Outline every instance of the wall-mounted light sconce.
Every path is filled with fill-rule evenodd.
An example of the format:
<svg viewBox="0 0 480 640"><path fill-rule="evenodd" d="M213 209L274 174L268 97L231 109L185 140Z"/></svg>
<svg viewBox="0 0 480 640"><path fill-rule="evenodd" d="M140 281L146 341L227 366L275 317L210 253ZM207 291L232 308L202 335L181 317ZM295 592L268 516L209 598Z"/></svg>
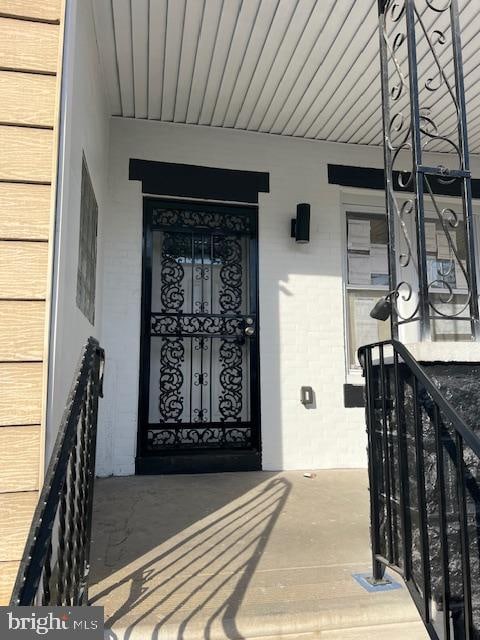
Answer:
<svg viewBox="0 0 480 640"><path fill-rule="evenodd" d="M297 243L308 243L310 238L310 204L306 203L301 203L297 205L297 211L296 218L291 220L291 237L294 238Z"/></svg>
<svg viewBox="0 0 480 640"><path fill-rule="evenodd" d="M386 321L390 317L392 309L392 297L399 294L395 291L389 291L385 296L378 300L373 308L370 313L370 317L374 319L382 321Z"/></svg>

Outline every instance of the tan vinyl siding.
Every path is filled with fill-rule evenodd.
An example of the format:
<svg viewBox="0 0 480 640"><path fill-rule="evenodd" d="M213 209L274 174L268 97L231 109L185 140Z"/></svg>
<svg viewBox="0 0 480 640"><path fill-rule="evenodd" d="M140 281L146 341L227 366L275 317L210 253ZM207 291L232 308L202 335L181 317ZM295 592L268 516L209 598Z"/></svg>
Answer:
<svg viewBox="0 0 480 640"><path fill-rule="evenodd" d="M5 427L0 428L0 494L5 492L32 492L38 490L39 474L40 434L40 425L35 426L27 426Z"/></svg>
<svg viewBox="0 0 480 640"><path fill-rule="evenodd" d="M59 26L52 24L7 18L0 18L0 66L4 69L10 69L55 74L57 68L59 37Z"/></svg>
<svg viewBox="0 0 480 640"><path fill-rule="evenodd" d="M33 425L41 423L42 391L42 363L10 363L0 363L0 378L3 382L0 386L0 426L23 425Z"/></svg>
<svg viewBox="0 0 480 640"><path fill-rule="evenodd" d="M59 22L61 15L62 4L61 0L0 0L0 15L29 19L55 22Z"/></svg>
<svg viewBox="0 0 480 640"><path fill-rule="evenodd" d="M51 179L53 132L49 130L9 126L0 126L0 180L49 183Z"/></svg>
<svg viewBox="0 0 480 640"><path fill-rule="evenodd" d="M10 596L15 580L19 565L19 561L6 561L4 562L0 562L0 603L5 604L9 602Z"/></svg>
<svg viewBox="0 0 480 640"><path fill-rule="evenodd" d="M41 300L45 299L47 280L48 246L46 242L0 241L0 300L11 299L36 299Z"/></svg>
<svg viewBox="0 0 480 640"><path fill-rule="evenodd" d="M44 339L45 301L36 301L0 300L0 362L12 362L34 361L41 362L43 358Z"/></svg>
<svg viewBox="0 0 480 640"><path fill-rule="evenodd" d="M13 239L48 240L49 234L49 224L51 200L51 187L47 185L12 183L0 183L0 240Z"/></svg>
<svg viewBox="0 0 480 640"><path fill-rule="evenodd" d="M0 71L0 94L3 98L0 102L0 124L26 125L48 127L53 127L55 111L55 97L56 77L47 75L14 72L10 71Z"/></svg>
<svg viewBox="0 0 480 640"><path fill-rule="evenodd" d="M0 494L0 561L21 560L22 554L29 528L29 524L28 520L36 506L37 497L35 492L21 492L17 493L6 493Z"/></svg>
<svg viewBox="0 0 480 640"><path fill-rule="evenodd" d="M58 130L59 85L64 5L64 0L0 0L0 193L0 548L0 605L8 603L36 503L43 464L47 337L51 261L50 248L53 232Z"/></svg>

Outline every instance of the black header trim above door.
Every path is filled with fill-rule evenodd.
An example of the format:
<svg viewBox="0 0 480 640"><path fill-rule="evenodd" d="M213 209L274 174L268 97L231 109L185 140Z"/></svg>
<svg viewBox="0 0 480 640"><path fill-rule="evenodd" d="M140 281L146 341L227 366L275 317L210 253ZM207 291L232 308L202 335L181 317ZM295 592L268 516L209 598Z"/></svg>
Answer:
<svg viewBox="0 0 480 640"><path fill-rule="evenodd" d="M130 159L129 172L129 180L142 180L142 192L154 195L164 195L249 203L258 203L258 192L269 192L269 173L236 170L184 164L180 164L134 159Z"/></svg>
<svg viewBox="0 0 480 640"><path fill-rule="evenodd" d="M364 188L384 191L384 170L376 168L328 164L328 183L342 186ZM438 195L453 196L460 196L460 181L456 180L450 184L442 184L435 180L431 184L433 193ZM412 192L414 186L402 187L399 183L400 171L393 171L393 182L395 191ZM472 196L475 198L480 198L480 179L472 179Z"/></svg>

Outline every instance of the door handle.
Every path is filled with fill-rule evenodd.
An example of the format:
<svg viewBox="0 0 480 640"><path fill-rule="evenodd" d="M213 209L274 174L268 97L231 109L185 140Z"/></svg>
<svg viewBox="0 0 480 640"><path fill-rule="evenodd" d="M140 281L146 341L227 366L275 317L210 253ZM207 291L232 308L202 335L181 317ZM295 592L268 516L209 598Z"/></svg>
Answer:
<svg viewBox="0 0 480 640"><path fill-rule="evenodd" d="M254 319L248 316L245 320L244 334L248 337L252 337L255 333Z"/></svg>

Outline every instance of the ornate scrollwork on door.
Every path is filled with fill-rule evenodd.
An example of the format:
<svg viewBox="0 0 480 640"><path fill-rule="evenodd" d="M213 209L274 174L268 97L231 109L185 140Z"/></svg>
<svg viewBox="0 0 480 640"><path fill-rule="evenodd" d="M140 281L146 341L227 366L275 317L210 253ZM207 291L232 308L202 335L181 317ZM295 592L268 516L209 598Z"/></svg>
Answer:
<svg viewBox="0 0 480 640"><path fill-rule="evenodd" d="M243 406L243 369L242 365L243 353L243 346L240 340L223 339L220 348L219 360L222 366L220 373L220 379L221 391L219 399L219 409L222 421L233 420L240 420ZM219 301L221 313L241 313L242 303L242 282L243 278L242 257L242 245L237 237L224 237L221 244L222 265L220 271L220 278L222 285L219 295Z"/></svg>
<svg viewBox="0 0 480 640"><path fill-rule="evenodd" d="M227 443L231 446L247 446L251 444L251 427L236 427L229 429L225 430L225 439Z"/></svg>
<svg viewBox="0 0 480 640"><path fill-rule="evenodd" d="M222 416L221 421L234 420L240 420L241 416L243 403L242 399L243 393L243 377L242 356L243 346L236 340L223 340L220 349L220 353L219 360L222 365L220 376L220 384L222 388L219 400L219 410Z"/></svg>
<svg viewBox="0 0 480 640"><path fill-rule="evenodd" d="M221 243L222 266L220 270L220 278L222 285L219 296L219 301L221 313L234 312L241 313L242 299L242 247L240 241L235 237L224 237Z"/></svg>
<svg viewBox="0 0 480 640"><path fill-rule="evenodd" d="M217 447L221 444L230 448L243 448L251 445L251 439L252 431L250 427L241 427L223 428L216 426L209 426L207 427L169 428L151 429L148 432L148 439L151 449L156 449L161 450L167 448L175 448L181 446L193 446L201 448Z"/></svg>
<svg viewBox="0 0 480 640"><path fill-rule="evenodd" d="M185 348L181 338L167 338L162 341L160 356L159 401L159 411L161 419L165 421L181 421L183 410L183 398L181 391L184 380L182 369L185 355ZM181 261L184 254L183 239L177 235L166 233L163 238L161 268L161 291L160 296L164 312L179 312L184 305L184 289L182 283L185 275Z"/></svg>
<svg viewBox="0 0 480 640"><path fill-rule="evenodd" d="M194 211L171 209L154 209L152 219L152 224L153 228L163 227L190 228L230 231L249 233L251 229L251 220L250 216L226 214L221 212Z"/></svg>
<svg viewBox="0 0 480 640"><path fill-rule="evenodd" d="M166 233L163 240L161 268L161 301L164 313L180 311L184 304L184 288L182 282L185 275L183 266L181 262L183 256L185 255L178 245L179 241L179 235Z"/></svg>
<svg viewBox="0 0 480 640"><path fill-rule="evenodd" d="M236 336L241 336L244 319L242 316L212 316L197 314L183 314L173 315L151 314L151 335L156 336L169 335L173 336L182 334L184 335L207 334L213 336L217 335Z"/></svg>
<svg viewBox="0 0 480 640"><path fill-rule="evenodd" d="M183 396L181 392L184 380L182 369L182 365L185 358L185 352L183 341L177 338L166 338L162 340L160 356L160 373L159 386L160 390L159 401L159 410L161 418L166 422L171 421L179 422L183 411Z"/></svg>

